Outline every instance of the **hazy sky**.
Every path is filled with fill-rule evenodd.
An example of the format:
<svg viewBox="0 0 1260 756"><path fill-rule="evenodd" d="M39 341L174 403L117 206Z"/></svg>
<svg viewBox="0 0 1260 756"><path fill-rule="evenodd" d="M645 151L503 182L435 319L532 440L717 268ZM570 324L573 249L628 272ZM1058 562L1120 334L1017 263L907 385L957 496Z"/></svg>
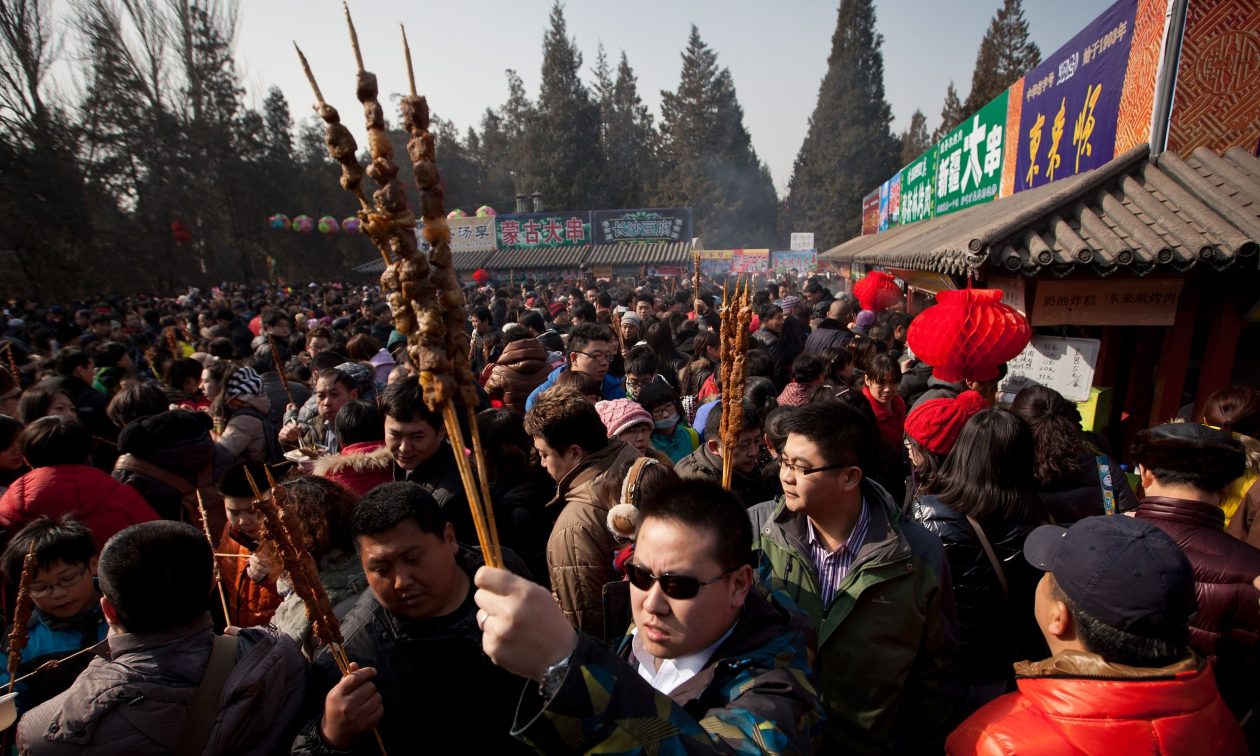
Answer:
<svg viewBox="0 0 1260 756"><path fill-rule="evenodd" d="M838 0L636 0L632 2L569 0L565 7L568 30L582 51L587 81L601 41L614 65L623 49L638 76L641 96L658 117L660 91L677 87L683 49L693 22L722 65L730 67L756 152L769 165L777 189L783 194L814 107L835 27ZM398 24L407 24L420 91L427 95L434 112L464 129L478 123L485 108L499 106L507 96L505 69L516 68L533 98L539 85L543 34L548 26L551 0L485 0L456 2L351 0L367 69L378 75L383 93L405 90L405 75ZM248 103L258 107L269 85L278 85L288 98L296 118L306 116L312 96L291 46L295 40L307 54L323 91L363 143L359 105L354 98L354 64L339 0L242 0L237 59L246 82ZM885 86L899 132L917 107L927 113L929 130L936 127L947 83L953 79L965 99L979 42L1001 0L877 0L877 27L884 37ZM1023 0L1034 40L1048 55L1111 3L1100 0Z"/></svg>

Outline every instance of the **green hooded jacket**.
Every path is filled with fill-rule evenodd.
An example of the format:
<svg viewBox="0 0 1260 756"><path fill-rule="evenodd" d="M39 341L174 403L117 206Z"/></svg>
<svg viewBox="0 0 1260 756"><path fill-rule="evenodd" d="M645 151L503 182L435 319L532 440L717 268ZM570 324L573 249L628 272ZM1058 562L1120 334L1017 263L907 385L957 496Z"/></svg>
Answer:
<svg viewBox="0 0 1260 756"><path fill-rule="evenodd" d="M782 497L758 505L750 510L763 585L785 593L814 620L818 628L818 673L826 715L822 753L903 753L940 752L951 725L956 692L957 625L947 563L941 541L916 523L902 520L888 492L869 479L862 482L863 497L870 510L870 529L834 599L824 607L809 549L805 515L787 510Z"/></svg>

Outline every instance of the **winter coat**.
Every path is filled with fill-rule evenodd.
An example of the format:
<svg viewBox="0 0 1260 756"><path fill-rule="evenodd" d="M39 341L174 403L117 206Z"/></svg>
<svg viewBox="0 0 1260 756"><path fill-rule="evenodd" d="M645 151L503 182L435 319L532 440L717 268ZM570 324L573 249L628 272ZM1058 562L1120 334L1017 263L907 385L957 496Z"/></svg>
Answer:
<svg viewBox="0 0 1260 756"><path fill-rule="evenodd" d="M135 489L116 481L104 472L88 465L55 465L36 469L20 477L0 498L0 525L13 534L30 522L42 516L55 519L68 512L82 521L91 531L98 550L117 532L133 524L159 519L158 515Z"/></svg>
<svg viewBox="0 0 1260 756"><path fill-rule="evenodd" d="M1012 664L1019 660L1044 657L1048 652L1034 618L1033 609L1036 587L1043 573L1030 566L1023 556L1023 542L1035 526L987 519L980 523L1001 565L1010 589L1009 597L1004 594L996 571L967 519L935 496L926 494L915 501L912 508L913 518L942 541L950 570L959 628L959 667L962 683L970 685L1009 680L1012 676Z"/></svg>
<svg viewBox="0 0 1260 756"><path fill-rule="evenodd" d="M60 619L47 614L35 605L27 625L27 641L21 652L21 659L17 672L19 678L33 672L42 665L55 659L64 659L79 650L93 646L105 638L109 629L99 605L94 603L87 610L72 618ZM84 654L33 676L16 685L18 711L25 712L68 689L93 658L91 654ZM0 671L0 685L7 687L9 676L7 667ZM13 629L9 626L4 634L8 637Z"/></svg>
<svg viewBox="0 0 1260 756"><path fill-rule="evenodd" d="M528 683L493 664L483 651L471 577L484 562L479 551L464 546L457 557L457 563L470 578L470 588L462 606L450 615L413 621L389 613L370 590L363 592L341 622L345 653L352 662L377 669L373 682L381 695L386 712L377 727L388 753L479 754L524 753L529 750L511 736L511 725L521 691ZM293 754L339 754L324 744L318 730L326 695L342 677L327 648L321 649L313 664L306 708L306 724L292 746ZM380 754L374 739L369 733L349 751L353 753ZM423 731L423 750L417 731L418 720L433 724ZM509 550L504 552L506 564L522 569Z"/></svg>
<svg viewBox="0 0 1260 756"><path fill-rule="evenodd" d="M601 382L601 398L605 400L625 398L624 381L608 371ZM525 404L526 411L532 408L543 393L554 386L555 382L561 373L568 369L567 365L561 365L553 370L547 377L547 379L530 393Z"/></svg>
<svg viewBox="0 0 1260 756"><path fill-rule="evenodd" d="M602 594L604 585L617 579L613 566L613 555L618 547L605 523L610 504L599 495L604 474L610 469L640 456L634 448L617 439L610 439L606 448L587 455L558 482L556 496L547 506L556 518L547 546L547 561L553 596L572 625L600 640L605 639Z"/></svg>
<svg viewBox="0 0 1260 756"><path fill-rule="evenodd" d="M790 363L785 362L784 343L781 336L763 327L752 334L752 346L764 350L771 360L772 370L771 377L775 384L776 388L781 390L786 383L786 374Z"/></svg>
<svg viewBox="0 0 1260 756"><path fill-rule="evenodd" d="M903 370L901 380L898 387L898 392L906 403L907 407L914 408L918 403L919 398L929 389L929 382L932 376L932 366L914 358Z"/></svg>
<svg viewBox="0 0 1260 756"><path fill-rule="evenodd" d="M347 555L337 554L319 558L319 577L335 616L339 619L349 612L360 594L368 587L361 561L357 554L353 552ZM305 602L293 589L290 580L286 578L278 582L277 587L283 598L272 617L272 625L295 641L309 657L315 650L311 621L307 614Z"/></svg>
<svg viewBox="0 0 1260 756"><path fill-rule="evenodd" d="M834 347L839 348L845 348L852 339L854 334L836 320L824 319L817 328L812 331L806 339L804 346L804 353L816 356L821 356L822 352L828 348Z"/></svg>
<svg viewBox="0 0 1260 756"><path fill-rule="evenodd" d="M265 419L270 413L270 401L265 395L242 395L237 398L245 402L249 408L232 410L225 429L218 439L218 443L232 458L234 462L269 462L267 432L278 433L278 428L267 429Z"/></svg>
<svg viewBox="0 0 1260 756"><path fill-rule="evenodd" d="M680 419L672 434L666 434L655 431L651 433L650 440L651 446L664 454L675 464L694 451L700 446L700 437L695 429L684 424Z"/></svg>
<svg viewBox="0 0 1260 756"><path fill-rule="evenodd" d="M189 625L160 633L111 635L109 639L110 659L94 658L68 691L30 711L18 724L19 752L39 756L81 753L170 754L178 740L207 665L214 638L208 613ZM306 666L292 641L265 627L240 630L236 664L226 681L217 719L204 749L204 754L272 754L292 740L306 679Z"/></svg>
<svg viewBox="0 0 1260 756"><path fill-rule="evenodd" d="M315 462L313 474L333 481L361 497L376 486L393 480L393 458L389 450L382 441L372 441L353 444L342 449L338 454L320 458Z"/></svg>
<svg viewBox="0 0 1260 756"><path fill-rule="evenodd" d="M815 388L815 384L804 384L794 381L788 383L780 393L777 399L779 406L800 406L805 405L808 401L808 394Z"/></svg>
<svg viewBox="0 0 1260 756"><path fill-rule="evenodd" d="M707 443L702 445L675 465L674 470L682 479L707 479L721 482L722 459L708 450ZM781 492L781 488L769 485L758 469L746 475L732 469L731 490L739 496L747 508L775 497Z"/></svg>
<svg viewBox="0 0 1260 756"><path fill-rule="evenodd" d="M269 624L282 599L276 584L278 574L270 574L261 581L255 581L248 573L249 558L216 557L229 613L229 623L238 627L251 627ZM216 551L220 554L248 556L256 551L258 545L243 535L234 533L230 525L224 528Z"/></svg>
<svg viewBox="0 0 1260 756"><path fill-rule="evenodd" d="M208 506L219 499L214 487L231 462L228 452L216 445L210 435L212 421L207 414L176 410L135 420L127 425L119 436L118 449L121 455L116 462L112 477L135 488L163 519L195 521L188 509L186 494L200 490Z"/></svg>
<svg viewBox="0 0 1260 756"><path fill-rule="evenodd" d="M967 389L964 382L952 383L940 380L933 375L926 380L927 389L916 398L908 402L911 411L925 402L933 399L944 398L955 399L961 393Z"/></svg>
<svg viewBox="0 0 1260 756"><path fill-rule="evenodd" d="M550 588L546 557L546 546L552 527L552 515L559 512L547 511L547 505L556 494L556 482L540 467L532 465L523 472L510 478L492 480L490 488L497 528L502 544L513 551L524 561L535 580Z"/></svg>
<svg viewBox="0 0 1260 756"><path fill-rule="evenodd" d="M547 352L536 338L525 338L507 344L493 367L489 378L485 384L486 391L492 400L499 400L506 407L520 414L524 414L526 401L534 390L546 381L552 370L547 360Z"/></svg>
<svg viewBox="0 0 1260 756"><path fill-rule="evenodd" d="M304 384L291 380L287 382L288 392L285 391L285 384L281 381L279 373L272 369L260 374L263 384L263 393L269 401L268 419L277 433L283 425L283 419L287 406L291 402L296 404L300 408L312 395L311 390Z"/></svg>
<svg viewBox="0 0 1260 756"><path fill-rule="evenodd" d="M1198 652L1213 658L1221 696L1235 713L1241 715L1260 698L1260 594L1251 583L1260 572L1260 550L1241 542L1224 532L1224 514L1218 506L1189 500L1147 496L1140 501L1136 516L1161 528L1182 548L1194 569L1199 610L1191 623L1190 645Z"/></svg>
<svg viewBox="0 0 1260 756"><path fill-rule="evenodd" d="M614 753L707 754L730 753L814 754L823 713L812 665L813 629L807 620L782 599L755 588L749 592L737 624L697 674L665 695L640 676L628 634L613 653L589 636L581 633L562 683L550 699L542 699L537 685L526 685L512 732L543 754Z"/></svg>
<svg viewBox="0 0 1260 756"><path fill-rule="evenodd" d="M1163 668L1140 668L1110 663L1095 654L1081 651L1064 651L1051 658L1017 665L1018 691L995 699L971 716L948 737L947 754L997 756L1008 754L1210 754L1217 756L1239 756L1248 752L1237 722L1217 693L1212 671L1202 659L1191 657Z"/></svg>
<svg viewBox="0 0 1260 756"><path fill-rule="evenodd" d="M868 533L834 599L824 606L808 540L805 515L788 510L782 500L765 502L749 510L754 530L754 547L760 554L761 583L783 591L819 626L817 669L826 712L822 752L829 753L914 752L939 750L951 718L956 690L957 627L947 561L940 541L915 522L900 519L892 498L876 483L864 479L861 490L871 515Z"/></svg>
<svg viewBox="0 0 1260 756"><path fill-rule="evenodd" d="M1138 501L1117 461L1109 456L1096 454L1094 450L1084 448L1077 450L1083 461L1083 472L1076 479L1059 481L1039 487L1035 494L1055 523L1066 526L1086 517L1105 514L1104 501L1100 480L1098 456L1102 456L1110 472L1117 512L1129 512L1137 509Z"/></svg>

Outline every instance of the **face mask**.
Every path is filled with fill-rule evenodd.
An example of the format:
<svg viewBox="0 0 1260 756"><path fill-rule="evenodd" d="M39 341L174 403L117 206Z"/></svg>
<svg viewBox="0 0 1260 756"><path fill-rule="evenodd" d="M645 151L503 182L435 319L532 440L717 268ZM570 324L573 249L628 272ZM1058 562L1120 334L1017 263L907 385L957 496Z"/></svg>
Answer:
<svg viewBox="0 0 1260 756"><path fill-rule="evenodd" d="M658 419L654 421L654 427L658 430L668 430L673 428L677 423L679 419L679 416L676 412L671 414L668 418L662 419Z"/></svg>

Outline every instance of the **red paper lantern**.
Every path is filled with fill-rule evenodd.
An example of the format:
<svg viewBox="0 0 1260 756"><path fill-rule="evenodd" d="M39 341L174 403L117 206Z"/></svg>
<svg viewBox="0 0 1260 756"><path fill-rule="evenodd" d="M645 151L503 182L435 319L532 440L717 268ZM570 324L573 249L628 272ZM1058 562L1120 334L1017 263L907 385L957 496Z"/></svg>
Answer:
<svg viewBox="0 0 1260 756"><path fill-rule="evenodd" d="M954 291L942 291L937 296L937 304L926 309L913 320L907 333L907 343L916 356L933 367L933 375L939 380L955 383L965 380L984 381L998 378L998 367L1018 355L1029 344L1032 334L1028 321L1015 310L1002 302L1003 291L983 289L965 289Z"/></svg>
<svg viewBox="0 0 1260 756"><path fill-rule="evenodd" d="M479 285L484 285L488 282L490 277L488 271L482 267L473 272L473 280Z"/></svg>
<svg viewBox="0 0 1260 756"><path fill-rule="evenodd" d="M896 278L890 274L880 271L872 271L856 283L853 288L853 292L863 309L878 312L889 308L901 301L903 296L902 291L896 282Z"/></svg>

